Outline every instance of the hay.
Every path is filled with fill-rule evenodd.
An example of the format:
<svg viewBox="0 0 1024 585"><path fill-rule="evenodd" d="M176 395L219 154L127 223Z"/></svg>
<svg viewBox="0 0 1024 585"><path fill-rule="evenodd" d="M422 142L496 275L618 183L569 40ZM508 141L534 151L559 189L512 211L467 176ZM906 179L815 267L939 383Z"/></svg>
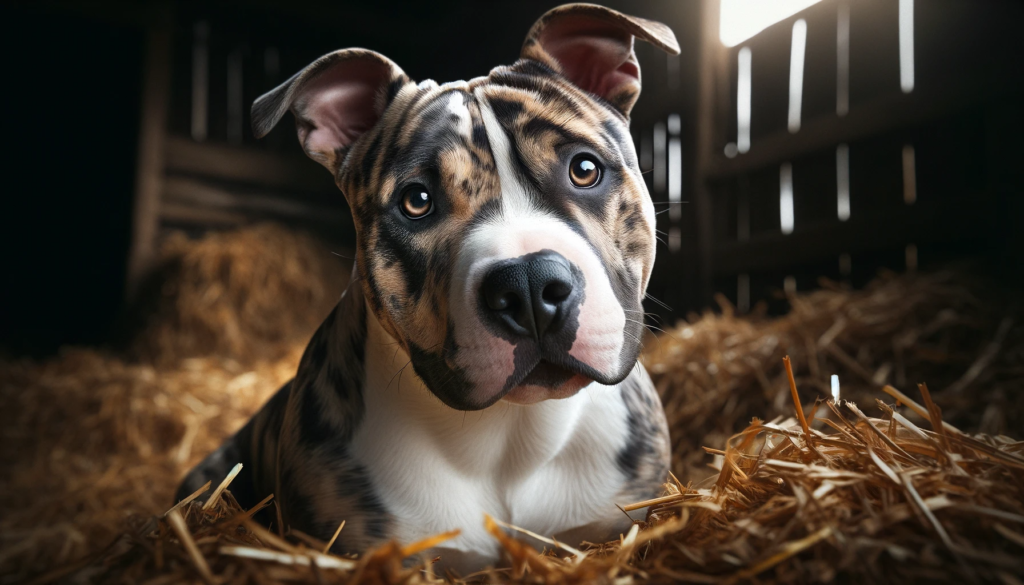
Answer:
<svg viewBox="0 0 1024 585"><path fill-rule="evenodd" d="M644 359L664 397L673 439L676 477L643 523L617 542L594 545L550 543L550 551L538 552L511 537L516 531L495 523L488 526L506 550L510 566L473 577L481 580L578 583L619 579L705 582L753 577L770 582L826 580L830 578L1014 580L1024 578L1019 553L1024 541L1021 444L999 434L1020 434L1024 341L1009 306L983 285L955 273L885 277L856 293L836 287L792 298L793 312L781 318L738 317L731 310L694 317L649 342ZM187 302L169 294L165 311L143 334L164 337L129 359L120 354L78 348L45 362L0 362L0 422L4 430L0 487L0 583L58 579L103 582L429 582L437 579L422 551L451 534L403 547L393 543L355 559L323 555L324 544L298 533L272 534L251 523L226 489L208 508L190 502L165 515L178 478L244 421L294 370L307 333L272 334L260 359L190 358L199 342L189 326L211 333L217 326L197 291ZM947 426L985 431L989 436L969 436L939 423L923 396L914 408L875 405L885 383L906 390L922 378L930 381ZM839 373L843 397L861 405L807 406L805 431L797 416L782 355L791 354L803 403L830 396L829 375ZM244 280L239 278L222 300L221 308L244 322L251 309L271 306L247 299ZM258 254L281 254L266 264L292 262L300 247L269 247ZM242 252L259 247L250 239L237 246L226 233L220 242ZM225 268L203 272L211 283L232 271L233 260ZM302 284L298 275L293 290L330 289L324 282ZM241 347L217 339L211 347L230 355ZM217 266L203 255L195 250L196 265ZM308 305L307 322L320 319ZM171 281L168 291L189 289Z"/></svg>
<svg viewBox="0 0 1024 585"><path fill-rule="evenodd" d="M661 393L672 431L675 472L696 479L707 474L702 445L721 447L729 437L755 417L766 419L792 414L789 385L780 358L792 355L797 381L807 400L831 397L830 375L839 374L846 399L872 406L884 384L905 388L928 380L947 420L958 427L994 435L1020 432L1024 420L1024 330L1015 316L1015 297L981 277L958 269L922 274L883 274L862 290L853 291L825 280L818 291L790 296L791 312L778 319L759 315L739 316L722 296L718 299L723 311L692 316L655 339L649 339L643 361Z"/></svg>
<svg viewBox="0 0 1024 585"><path fill-rule="evenodd" d="M891 388L887 388L914 411L928 415L933 430L924 430L881 401L882 418L867 418L853 402L827 401L828 417L807 419L799 402L794 406L797 417L764 423L758 420L730 439L724 451L706 449L721 456L722 471L703 486L667 484L668 495L626 508L650 507L647 518L618 541L579 550L551 540L548 553L538 551L511 536L521 530L485 517L486 527L503 547L511 568L467 576L471 580L530 583L622 582L623 577L646 581L734 582L751 579L783 583L831 581L838 576L886 581L1001 581L1011 583L1024 574L1019 549L1024 547L1024 443L1005 437L969 436L942 421L940 411L923 385L924 407ZM280 537L251 521L252 514L271 504L271 496L249 511L242 510L226 490L238 467L203 505L188 500L133 528L97 554L38 576L34 582L48 582L74 574L99 582L297 582L422 583L441 582L422 552L459 534L456 530L405 546L391 542L358 558L325 554L330 545L296 531ZM826 425L828 433L812 428L816 423ZM209 490L209 483L192 497Z"/></svg>
<svg viewBox="0 0 1024 585"><path fill-rule="evenodd" d="M287 345L304 340L332 309L347 283L350 253L332 256L329 247L312 237L271 224L261 224L231 232L211 233L198 240L190 239L180 232L172 233L162 245L156 269L146 285L134 313L143 324L129 345L130 356L152 363L171 366L183 358L214 355L244 362L278 358Z"/></svg>
<svg viewBox="0 0 1024 585"><path fill-rule="evenodd" d="M0 582L17 582L45 568L85 555L121 532L128 517L160 512L172 498L175 484L185 471L242 424L295 372L304 344L338 295L346 274L314 239L273 226L257 226L234 232L208 235L196 241L173 235L161 250L160 286L148 288L143 305L155 310L125 355L97 349L68 348L54 359L39 361L0 359L0 459L4 472L0 480ZM277 293L285 296L283 307L269 302ZM213 349L212 357L188 357Z"/></svg>

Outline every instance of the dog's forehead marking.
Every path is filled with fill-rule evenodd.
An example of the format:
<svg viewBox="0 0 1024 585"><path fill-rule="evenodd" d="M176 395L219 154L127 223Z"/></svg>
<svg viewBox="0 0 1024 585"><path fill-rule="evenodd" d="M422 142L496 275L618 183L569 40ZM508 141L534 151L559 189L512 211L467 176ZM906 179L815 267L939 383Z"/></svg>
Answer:
<svg viewBox="0 0 1024 585"><path fill-rule="evenodd" d="M513 165L513 153L509 138L504 129L496 117L484 93L483 88L478 88L473 92L477 99L499 180L502 211L506 218L538 212L532 204L532 196L519 177L518 171Z"/></svg>
<svg viewBox="0 0 1024 585"><path fill-rule="evenodd" d="M448 109L457 119L457 123L456 127L459 133L466 137L471 136L472 128L472 120L470 110L466 103L467 96L469 95L460 90L455 90L450 92L448 100Z"/></svg>

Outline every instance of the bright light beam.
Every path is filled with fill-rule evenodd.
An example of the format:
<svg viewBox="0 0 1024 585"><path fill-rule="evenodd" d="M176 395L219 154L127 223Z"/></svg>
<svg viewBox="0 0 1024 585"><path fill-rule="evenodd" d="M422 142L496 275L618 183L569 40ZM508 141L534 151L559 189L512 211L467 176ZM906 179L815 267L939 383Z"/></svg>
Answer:
<svg viewBox="0 0 1024 585"><path fill-rule="evenodd" d="M751 104L751 51L749 47L742 47L738 54L737 106L737 151L744 154L750 150Z"/></svg>
<svg viewBox="0 0 1024 585"><path fill-rule="evenodd" d="M837 148L836 155L837 197L837 216L840 221L846 221L850 218L851 212L849 173L849 147L845 144L841 144Z"/></svg>
<svg viewBox="0 0 1024 585"><path fill-rule="evenodd" d="M911 93L915 85L914 56L914 9L913 0L900 0L898 15L899 25L900 71L901 88L904 93Z"/></svg>
<svg viewBox="0 0 1024 585"><path fill-rule="evenodd" d="M670 207L669 217L674 223L681 218L682 212L681 206L677 203L681 201L682 187L682 153L680 133L681 129L681 117L677 114L671 114L668 118L667 128L670 136L667 149L668 159L668 200L676 204Z"/></svg>
<svg viewBox="0 0 1024 585"><path fill-rule="evenodd" d="M800 19L794 22L792 32L789 96L788 128L791 133L795 133L799 131L801 123L802 91L807 31L807 25L805 19Z"/></svg>
<svg viewBox="0 0 1024 585"><path fill-rule="evenodd" d="M791 234L794 229L795 220L794 213L794 200L793 177L792 164L786 163L780 167L780 220L781 230L783 234Z"/></svg>
<svg viewBox="0 0 1024 585"><path fill-rule="evenodd" d="M720 40L727 47L733 47L752 37L768 27L820 1L821 0L722 0L720 14Z"/></svg>

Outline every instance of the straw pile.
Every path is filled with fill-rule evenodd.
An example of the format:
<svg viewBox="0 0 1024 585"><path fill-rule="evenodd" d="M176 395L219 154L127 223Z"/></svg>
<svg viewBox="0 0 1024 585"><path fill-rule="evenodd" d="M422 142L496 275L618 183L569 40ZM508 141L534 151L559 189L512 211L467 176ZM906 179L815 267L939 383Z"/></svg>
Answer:
<svg viewBox="0 0 1024 585"><path fill-rule="evenodd" d="M171 233L162 246L157 266L133 312L143 325L131 340L129 350L132 357L161 365L174 365L183 358L212 355L244 362L279 358L292 344L304 341L334 306L347 281L350 253L332 256L326 245L305 234L292 232L273 224L261 224L231 232L210 233L198 240L191 240L180 232Z"/></svg>
<svg viewBox="0 0 1024 585"><path fill-rule="evenodd" d="M725 298L720 297L721 312L693 315L649 342L643 361L661 392L672 428L674 469L689 477L700 476L707 463L699 446L724 446L726 439L755 417L766 419L792 414L788 384L781 357L791 355L799 384L807 399L830 397L830 374L840 375L844 397L871 406L886 383L903 389L925 380L936 390L935 399L953 425L993 435L1008 433L1019 436L1024 420L1024 327L1018 326L1016 296L984 278L959 269L922 274L883 274L862 290L855 291L825 280L819 290L789 297L791 312L780 318L765 318L758 313L739 317Z"/></svg>
<svg viewBox="0 0 1024 585"><path fill-rule="evenodd" d="M170 236L160 253L160 266L136 311L153 311L127 352L72 347L53 359L40 362L0 359L0 469L0 582L19 582L27 576L91 552L124 530L126 519L135 514L149 515L165 509L182 474L248 419L273 392L294 375L305 341L340 295L348 272L320 241L267 224L190 241L181 234Z"/></svg>
<svg viewBox="0 0 1024 585"><path fill-rule="evenodd" d="M644 359L664 397L675 447L674 477L663 498L650 503L648 519L617 542L572 547L553 542L543 554L514 539L515 530L490 520L489 529L505 548L510 565L473 578L488 581L578 583L621 579L710 582L748 579L785 583L839 578L977 580L1016 583L1024 577L1023 445L1001 434L1019 435L1024 379L1024 335L993 290L956 273L883 277L862 292L833 287L792 298L793 312L779 319L735 315L727 305L721 313L695 316L648 342ZM162 327L168 341L151 345L134 362L119 354L73 349L48 362L0 362L3 477L0 481L0 582L71 580L102 582L429 582L438 580L421 552L452 534L437 535L419 543L391 544L356 559L323 555L324 544L296 532L275 535L255 525L231 497L228 477L206 507L191 503L166 511L178 479L193 463L235 429L293 372L303 344L271 335L272 357L242 361L217 357L179 359L191 348L172 339L203 317L184 317L209 289L226 290L215 269L188 302L169 292L166 306L189 305L155 319L143 337ZM887 383L906 390L927 379L936 391L929 397L895 399L881 391ZM843 397L860 405L813 403L830 395L829 374L840 374ZM235 351L212 324L201 325L218 353ZM781 358L788 353L796 367L792 386ZM297 253L279 245L260 255ZM238 279L234 298L245 299L245 282ZM798 385L805 410L793 402ZM955 427L989 434L968 436ZM188 289L172 282L167 291Z"/></svg>

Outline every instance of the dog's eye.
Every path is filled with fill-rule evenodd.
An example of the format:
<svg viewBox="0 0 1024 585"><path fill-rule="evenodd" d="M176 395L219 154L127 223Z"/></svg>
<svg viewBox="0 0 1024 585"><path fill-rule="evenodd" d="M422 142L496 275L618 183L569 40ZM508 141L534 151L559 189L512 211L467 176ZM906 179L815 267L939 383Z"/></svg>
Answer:
<svg viewBox="0 0 1024 585"><path fill-rule="evenodd" d="M406 187L402 194L401 202L403 214L412 219L419 219L429 214L432 209L432 199L426 188L423 185L415 184Z"/></svg>
<svg viewBox="0 0 1024 585"><path fill-rule="evenodd" d="M582 188L592 187L600 181L601 175L601 171L597 161L590 155L582 154L577 156L571 161L569 172L572 183L576 186Z"/></svg>

